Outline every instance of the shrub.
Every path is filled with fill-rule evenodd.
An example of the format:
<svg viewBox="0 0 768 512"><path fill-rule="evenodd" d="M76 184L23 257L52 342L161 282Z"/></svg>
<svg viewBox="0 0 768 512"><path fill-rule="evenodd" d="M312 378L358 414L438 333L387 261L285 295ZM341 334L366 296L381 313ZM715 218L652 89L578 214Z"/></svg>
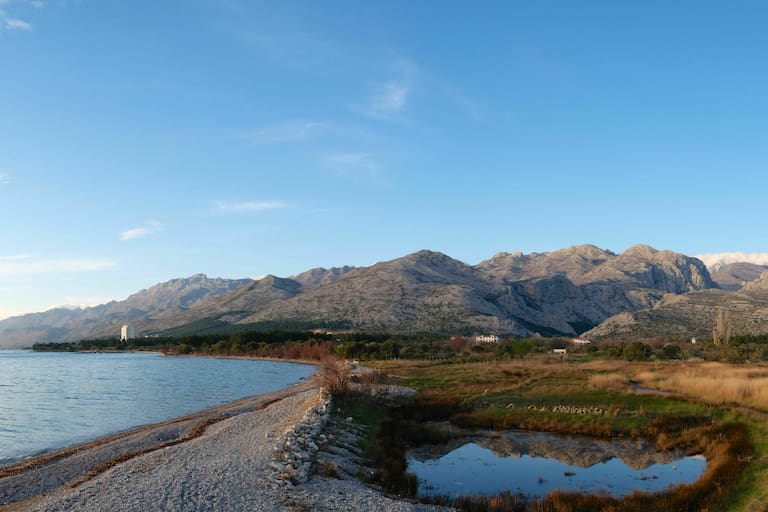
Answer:
<svg viewBox="0 0 768 512"><path fill-rule="evenodd" d="M329 356L320 361L320 371L317 377L319 385L328 390L334 397L344 396L347 392L350 379L350 367L348 362L334 357Z"/></svg>
<svg viewBox="0 0 768 512"><path fill-rule="evenodd" d="M626 360L631 361L642 361L647 360L652 353L652 348L648 345L638 342L631 342L626 345L623 350L623 355Z"/></svg>

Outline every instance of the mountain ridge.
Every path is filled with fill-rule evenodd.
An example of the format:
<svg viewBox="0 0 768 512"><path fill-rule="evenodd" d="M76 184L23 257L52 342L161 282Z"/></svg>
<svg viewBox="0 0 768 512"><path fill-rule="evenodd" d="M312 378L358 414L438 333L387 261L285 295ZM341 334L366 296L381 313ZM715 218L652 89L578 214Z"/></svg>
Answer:
<svg viewBox="0 0 768 512"><path fill-rule="evenodd" d="M550 252L525 254L501 252L473 266L444 254L426 249L366 267L314 268L290 277L266 276L260 279L224 280L198 274L161 283L132 295L128 299L73 312L53 311L0 320L0 342L28 345L37 341L68 341L89 337L117 335L121 323L134 323L141 334L159 334L182 331L194 332L198 325L229 326L232 330L273 323L307 326L343 325L360 331L468 333L493 332L522 336L540 335L579 335L622 313L632 314L655 307L667 297L714 290L717 286L702 261L682 254L638 244L619 254L587 244Z"/></svg>

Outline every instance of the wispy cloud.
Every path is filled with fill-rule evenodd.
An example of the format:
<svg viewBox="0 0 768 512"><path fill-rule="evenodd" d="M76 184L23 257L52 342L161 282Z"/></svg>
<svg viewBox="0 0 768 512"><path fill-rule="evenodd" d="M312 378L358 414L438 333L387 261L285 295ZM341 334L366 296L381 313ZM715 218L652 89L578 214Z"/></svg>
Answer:
<svg viewBox="0 0 768 512"><path fill-rule="evenodd" d="M288 208L288 203L278 200L256 201L225 201L221 200L214 202L214 207L216 211L226 213L242 213L251 212L253 213Z"/></svg>
<svg viewBox="0 0 768 512"><path fill-rule="evenodd" d="M0 262L7 261L16 261L33 259L35 255L27 254L16 254L12 255L0 255Z"/></svg>
<svg viewBox="0 0 768 512"><path fill-rule="evenodd" d="M66 258L50 259L39 259L25 256L21 258L0 259L0 275L6 274L11 275L29 275L88 272L108 270L117 266L117 262L112 260L79 258L70 259Z"/></svg>
<svg viewBox="0 0 768 512"><path fill-rule="evenodd" d="M329 127L326 123L314 121L285 121L270 126L266 126L243 134L244 138L254 143L259 144L291 142L304 140L316 135Z"/></svg>
<svg viewBox="0 0 768 512"><path fill-rule="evenodd" d="M31 31L33 27L30 23L20 19L16 18L4 17L0 12L0 17L2 17L2 22L4 27L8 30L12 30Z"/></svg>
<svg viewBox="0 0 768 512"><path fill-rule="evenodd" d="M380 87L380 90L372 96L370 104L370 109L375 113L386 115L398 114L405 107L410 91L410 87L404 84L394 82L392 83L387 83Z"/></svg>
<svg viewBox="0 0 768 512"><path fill-rule="evenodd" d="M302 24L292 17L289 21L278 17L272 21L272 29L263 28L259 30L240 33L240 39L259 53L282 66L291 67L311 67L336 65L347 58L347 50L333 41L332 39L313 31L312 27Z"/></svg>
<svg viewBox="0 0 768 512"><path fill-rule="evenodd" d="M0 171L0 185L6 184L10 182L10 176L8 173Z"/></svg>
<svg viewBox="0 0 768 512"><path fill-rule="evenodd" d="M32 30L32 25L26 21L8 14L5 9L11 2L8 0L0 0L0 30L17 31L28 31Z"/></svg>
<svg viewBox="0 0 768 512"><path fill-rule="evenodd" d="M358 176L364 176L372 178L379 177L384 168L376 156L370 153L360 152L345 152L325 155L322 159L325 166L343 175Z"/></svg>
<svg viewBox="0 0 768 512"><path fill-rule="evenodd" d="M10 9L13 5L18 6L30 6L36 10L41 10L46 6L46 2L39 0L0 0L0 31L4 30L11 31L32 31L34 28L30 22L15 15L10 14L7 9Z"/></svg>
<svg viewBox="0 0 768 512"><path fill-rule="evenodd" d="M126 241L141 238L155 234L163 228L162 224L153 220L149 220L145 226L129 229L120 233L120 240Z"/></svg>
<svg viewBox="0 0 768 512"><path fill-rule="evenodd" d="M751 263L761 265L768 265L768 253L756 253L734 252L724 252L722 253L716 253L696 255L695 257L701 260L711 270L716 269L727 264L740 262Z"/></svg>
<svg viewBox="0 0 768 512"><path fill-rule="evenodd" d="M365 115L370 117L387 120L395 120L401 117L413 92L416 81L421 73L418 67L408 59L401 59L391 66L390 74L394 75L391 79L375 84L372 88L372 92L362 106L357 109Z"/></svg>

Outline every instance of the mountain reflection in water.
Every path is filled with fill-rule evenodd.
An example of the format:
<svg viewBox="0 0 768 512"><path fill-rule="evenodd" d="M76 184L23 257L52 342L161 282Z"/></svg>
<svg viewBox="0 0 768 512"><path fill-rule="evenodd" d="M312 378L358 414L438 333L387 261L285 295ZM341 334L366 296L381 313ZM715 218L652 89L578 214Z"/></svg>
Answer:
<svg viewBox="0 0 768 512"><path fill-rule="evenodd" d="M532 432L511 431L483 436L463 437L445 445L421 447L408 452L408 471L419 477L419 494L455 497L461 495L491 495L506 491L533 497L541 497L556 489L603 493L619 497L637 490L648 492L658 491L677 484L695 482L706 470L706 460L701 456L688 456L673 452L657 452L652 445L641 440L602 441L589 438Z"/></svg>

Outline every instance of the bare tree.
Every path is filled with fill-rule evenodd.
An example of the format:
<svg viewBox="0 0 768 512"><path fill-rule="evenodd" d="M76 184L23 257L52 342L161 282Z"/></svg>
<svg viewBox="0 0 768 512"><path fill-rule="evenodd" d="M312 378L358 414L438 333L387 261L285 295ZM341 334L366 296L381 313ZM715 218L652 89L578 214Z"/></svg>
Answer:
<svg viewBox="0 0 768 512"><path fill-rule="evenodd" d="M732 329L730 317L730 311L724 308L718 308L715 327L713 329L713 340L716 345L727 344L729 341L732 334Z"/></svg>

